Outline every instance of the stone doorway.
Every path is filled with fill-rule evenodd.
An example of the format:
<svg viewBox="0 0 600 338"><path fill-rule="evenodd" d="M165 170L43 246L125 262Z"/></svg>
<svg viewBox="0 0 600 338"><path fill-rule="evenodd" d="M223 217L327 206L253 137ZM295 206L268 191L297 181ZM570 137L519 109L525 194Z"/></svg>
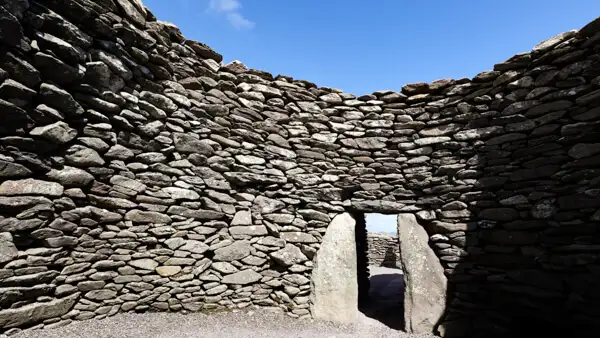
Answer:
<svg viewBox="0 0 600 338"><path fill-rule="evenodd" d="M320 247L313 260L314 264L311 281L311 311L313 318L344 323L369 323L378 322L391 328L417 333L431 333L436 331L436 327L445 310L446 279L438 259L429 246L429 236L413 214L397 214L398 239L402 272L382 269L369 274L367 231L364 210L342 213L334 217L327 229Z"/></svg>
<svg viewBox="0 0 600 338"><path fill-rule="evenodd" d="M317 318L341 322L355 322L384 325L399 330L403 328L403 277L398 267L384 266L383 262L390 259L387 248L380 248L380 255L370 251L375 244L372 236L382 236L376 240L381 243L386 240L385 235L368 231L366 214L362 212L352 212L338 215L332 222L328 228L314 262L313 279L313 315ZM386 220L391 228L388 232L396 232L396 215L389 215ZM396 253L398 250L398 238L388 234L391 242L387 245L393 245Z"/></svg>
<svg viewBox="0 0 600 338"><path fill-rule="evenodd" d="M397 214L365 213L354 213L357 221L357 232L356 241L359 260L358 268L359 294L359 310L362 315L371 320L379 322L392 329L400 330L404 328L404 318L403 314L404 300L404 282L399 254L399 243L397 235ZM367 256L364 263L367 276L361 278L365 273L361 271L360 256ZM361 288L361 280L366 285Z"/></svg>

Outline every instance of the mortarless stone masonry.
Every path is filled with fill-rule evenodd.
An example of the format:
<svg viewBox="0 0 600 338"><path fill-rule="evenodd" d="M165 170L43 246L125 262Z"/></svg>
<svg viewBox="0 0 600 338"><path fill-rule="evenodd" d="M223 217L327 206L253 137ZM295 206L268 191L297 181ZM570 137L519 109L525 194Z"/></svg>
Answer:
<svg viewBox="0 0 600 338"><path fill-rule="evenodd" d="M368 246L367 244L368 254L369 266L379 266L393 268L401 268L398 237L385 233L369 232L367 235Z"/></svg>
<svg viewBox="0 0 600 338"><path fill-rule="evenodd" d="M221 55L202 43L185 39L175 25L159 21L137 0L0 0L0 328L9 334L23 328L56 326L128 311L207 311L255 306L283 311L295 317L310 317L311 263L332 218L345 212L413 213L424 228L448 279L446 309L437 331L446 336L514 336L515 332L584 334L597 331L600 321L600 126L600 18L579 30L560 34L470 79L446 80L405 85L400 92L383 91L357 96L289 77L248 69L237 61L224 66Z"/></svg>

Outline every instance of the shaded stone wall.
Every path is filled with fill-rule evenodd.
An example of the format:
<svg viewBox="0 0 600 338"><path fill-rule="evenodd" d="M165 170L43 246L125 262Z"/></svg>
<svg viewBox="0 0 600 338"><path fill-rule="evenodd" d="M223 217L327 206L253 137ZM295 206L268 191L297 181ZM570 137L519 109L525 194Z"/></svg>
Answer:
<svg viewBox="0 0 600 338"><path fill-rule="evenodd" d="M394 268L401 268L398 237L383 233L368 232L367 237L368 245L368 260L370 266L380 266Z"/></svg>
<svg viewBox="0 0 600 338"><path fill-rule="evenodd" d="M13 333L15 328L60 326L75 320L106 317L122 311L198 311L255 306L281 311L296 317L308 317L312 260L331 219L342 212L414 213L427 232L449 279L448 309L440 330L445 336L476 332L488 337L525 329L570 329L574 335L593 328L600 318L598 285L600 148L597 128L600 120L600 20L557 36L470 79L449 79L405 85L400 92L383 91L357 96L289 77L244 68L242 63L221 64L222 57L207 46L184 38L174 25L159 21L136 0L14 1L0 1L0 181L0 327Z"/></svg>

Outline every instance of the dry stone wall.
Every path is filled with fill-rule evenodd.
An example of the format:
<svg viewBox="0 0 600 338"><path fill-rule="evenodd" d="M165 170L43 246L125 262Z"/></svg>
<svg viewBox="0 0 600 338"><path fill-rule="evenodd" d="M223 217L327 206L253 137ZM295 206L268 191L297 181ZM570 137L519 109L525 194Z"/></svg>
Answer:
<svg viewBox="0 0 600 338"><path fill-rule="evenodd" d="M386 90L359 96L289 77L248 69L237 61L224 66L221 55L202 43L185 39L175 25L159 21L137 0L0 0L0 329L11 334L22 328L62 326L72 321L104 317L127 311L209 311L256 306L282 311L296 317L309 317L312 262L331 219L344 212L412 213L423 226L448 278L446 313L437 330L445 336L504 336L512 330L570 330L573 336L597 328L599 320L600 183L600 20L550 39L470 79L449 79L405 85L400 92Z"/></svg>
<svg viewBox="0 0 600 338"><path fill-rule="evenodd" d="M401 268L398 237L383 233L369 232L367 235L368 249L368 253L367 253L370 266L380 266L392 268Z"/></svg>

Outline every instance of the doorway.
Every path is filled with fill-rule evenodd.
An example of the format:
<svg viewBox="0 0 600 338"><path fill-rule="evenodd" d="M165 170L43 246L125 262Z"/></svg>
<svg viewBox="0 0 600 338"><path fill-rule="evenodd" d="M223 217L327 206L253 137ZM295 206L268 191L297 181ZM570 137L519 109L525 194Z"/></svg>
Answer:
<svg viewBox="0 0 600 338"><path fill-rule="evenodd" d="M357 223L356 234L357 256L357 273L359 288L359 312L369 320L377 321L392 329L400 330L404 329L404 281L401 268L397 230L397 215L393 214L367 213L354 214Z"/></svg>

